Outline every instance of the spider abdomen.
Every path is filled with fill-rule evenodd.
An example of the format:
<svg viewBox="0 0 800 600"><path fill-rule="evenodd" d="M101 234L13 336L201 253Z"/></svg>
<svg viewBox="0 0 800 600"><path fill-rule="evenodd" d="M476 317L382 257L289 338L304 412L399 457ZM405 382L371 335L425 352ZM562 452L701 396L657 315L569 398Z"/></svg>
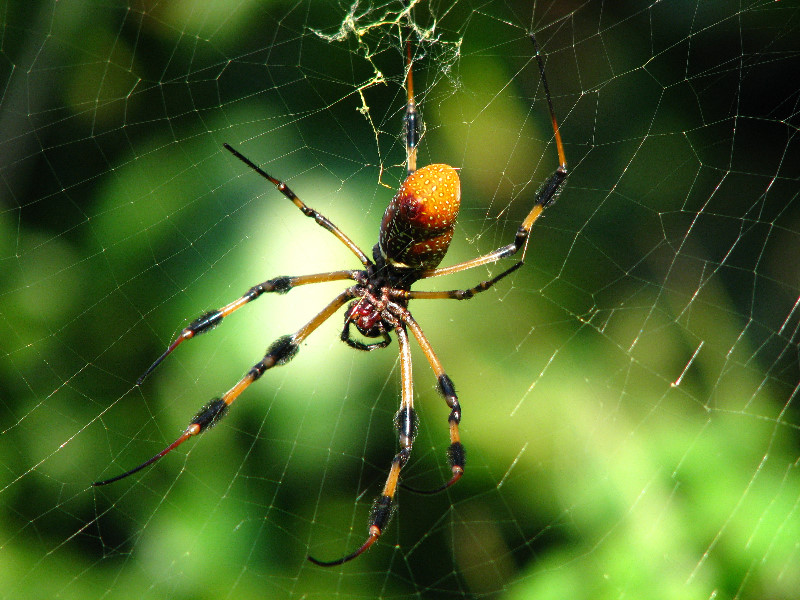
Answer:
<svg viewBox="0 0 800 600"><path fill-rule="evenodd" d="M418 170L408 176L386 209L381 225L379 246L384 259L394 266L418 269L431 269L436 267L444 257L452 239L455 221L460 207L460 184L458 175L453 167L443 164L432 164Z"/></svg>

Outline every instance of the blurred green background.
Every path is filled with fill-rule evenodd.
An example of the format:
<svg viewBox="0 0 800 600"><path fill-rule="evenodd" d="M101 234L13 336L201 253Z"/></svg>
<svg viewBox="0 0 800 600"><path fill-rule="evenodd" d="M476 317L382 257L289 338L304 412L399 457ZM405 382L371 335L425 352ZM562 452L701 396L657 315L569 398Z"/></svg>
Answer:
<svg viewBox="0 0 800 600"><path fill-rule="evenodd" d="M367 251L374 244L383 211L403 175L404 44L407 28L402 2L122 1L43 0L0 4L0 509L0 596L7 598L796 598L800 535L798 457L799 193L800 8L794 2L419 2L413 11L415 88L425 124L419 163L446 162L461 170L463 206L447 265L510 242L538 187L558 163L528 31L538 32L571 171L561 198L535 226L522 271L469 302L416 302L411 306L460 392L468 467L462 482L436 497L399 493L397 514L380 542L355 562L325 571L304 561L309 552L322 559L340 557L364 541L371 500L379 491L397 443L392 423L399 395L396 343L380 353L355 353L339 341L339 315L313 334L292 364L270 372L239 399L223 423L142 473L103 489L89 486L148 459L176 437L202 403L232 386L275 338L300 327L342 288L338 283L312 286L250 304L209 335L184 345L140 388L134 381L189 320L272 276L357 267L351 254L220 146L227 141L290 185L307 203L325 213ZM434 487L447 478L447 410L423 356L414 348L416 402L423 423L403 479L414 487ZM465 288L503 268L498 265L415 286L419 289Z"/></svg>

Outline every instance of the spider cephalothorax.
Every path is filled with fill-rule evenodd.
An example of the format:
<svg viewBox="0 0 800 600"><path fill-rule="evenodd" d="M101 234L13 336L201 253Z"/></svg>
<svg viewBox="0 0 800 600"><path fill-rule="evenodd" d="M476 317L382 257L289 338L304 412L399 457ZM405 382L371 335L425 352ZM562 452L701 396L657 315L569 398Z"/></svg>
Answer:
<svg viewBox="0 0 800 600"><path fill-rule="evenodd" d="M269 346L265 355L227 392L205 404L175 441L143 464L118 476L92 484L98 487L124 478L155 462L188 439L215 425L244 390L271 368L288 363L297 353L302 341L346 304L342 340L355 349L369 351L385 347L390 343L392 333L397 337L400 357L401 401L394 421L400 447L394 457L382 491L374 503L370 516L367 540L352 553L333 561L320 561L309 556L309 560L318 565L331 566L344 563L362 554L378 539L390 519L402 469L409 459L419 420L413 406L414 399L409 331L421 348L436 377L438 390L450 409L448 418L450 442L447 454L452 475L446 483L425 493L439 492L459 480L465 469L465 451L460 439L461 408L454 385L407 306L412 299L467 299L487 289L522 266L521 260L492 278L468 289L441 291L412 291L410 287L417 281L450 274L492 263L515 254L527 241L533 224L554 200L566 176L566 159L546 81L543 62L531 34L551 119L560 164L538 191L531 210L518 229L513 242L482 256L448 267L438 268L451 242L460 205L460 183L456 170L448 165L434 164L416 170L416 149L420 119L414 102L410 44L408 48L407 101L404 121L408 175L388 206L382 219L378 243L374 246L371 259L346 235L322 214L304 204L285 183L273 177L229 145L223 145L233 155L270 182L303 213L332 234L358 258L363 268L305 275L276 277L252 287L239 298L219 309L205 313L190 323L138 380L138 385L182 342L213 329L227 316L265 293L286 293L298 286L324 282L350 280L354 284L341 292L305 325L292 334L281 336ZM366 339L383 338L378 342L365 343L351 336L351 324Z"/></svg>

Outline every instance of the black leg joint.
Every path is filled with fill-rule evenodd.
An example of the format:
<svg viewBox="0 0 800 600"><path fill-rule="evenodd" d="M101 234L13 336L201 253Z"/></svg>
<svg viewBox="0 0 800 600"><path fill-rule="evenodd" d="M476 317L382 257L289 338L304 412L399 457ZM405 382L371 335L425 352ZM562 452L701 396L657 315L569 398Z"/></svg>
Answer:
<svg viewBox="0 0 800 600"><path fill-rule="evenodd" d="M521 226L518 230L515 238L514 243L515 251L520 249L524 244L529 237L530 231Z"/></svg>
<svg viewBox="0 0 800 600"><path fill-rule="evenodd" d="M200 431L211 428L223 418L226 414L229 406L220 398L215 398L210 401L200 409L196 415L192 418L191 425L200 425Z"/></svg>
<svg viewBox="0 0 800 600"><path fill-rule="evenodd" d="M408 461L410 457L411 450L410 446L401 448L399 452L395 456L392 462L398 464L400 469L402 469Z"/></svg>
<svg viewBox="0 0 800 600"><path fill-rule="evenodd" d="M292 289L292 278L288 276L282 276L271 279L267 283L269 287L269 291L275 292L279 294L284 294Z"/></svg>
<svg viewBox="0 0 800 600"><path fill-rule="evenodd" d="M559 167L540 188L536 196L536 203L541 204L544 209L554 204L563 182L566 177L566 170Z"/></svg>
<svg viewBox="0 0 800 600"><path fill-rule="evenodd" d="M438 377L438 385L440 393L446 398L448 399L448 403L450 403L450 398L456 398L456 392L455 387L452 381L447 374L443 374Z"/></svg>
<svg viewBox="0 0 800 600"><path fill-rule="evenodd" d="M298 200L296 194L283 182L278 182L277 189L282 193L288 198L293 201ZM303 205L302 212L308 216L310 216L307 211L314 212L313 210Z"/></svg>
<svg viewBox="0 0 800 600"><path fill-rule="evenodd" d="M465 450L463 445L459 442L454 442L448 447L447 456L451 468L458 467L463 470L465 466Z"/></svg>
<svg viewBox="0 0 800 600"><path fill-rule="evenodd" d="M381 531L387 526L393 514L393 502L391 496L386 495L382 495L377 498L373 504L370 516L369 524L370 530L373 526L376 527Z"/></svg>
<svg viewBox="0 0 800 600"><path fill-rule="evenodd" d="M448 418L448 422L452 423L459 424L461 419L461 413L460 406L455 406L451 412Z"/></svg>
<svg viewBox="0 0 800 600"><path fill-rule="evenodd" d="M222 311L216 310L205 313L190 323L186 329L192 332L193 335L199 335L216 327L223 319Z"/></svg>
<svg viewBox="0 0 800 600"><path fill-rule="evenodd" d="M248 376L252 377L252 381L255 381L261 377L264 373L267 370L274 365L274 361L268 364L266 358L260 361L253 366L248 372Z"/></svg>
<svg viewBox="0 0 800 600"><path fill-rule="evenodd" d="M418 136L419 126L418 113L415 108L407 111L405 118L406 142L409 149L413 149L416 148L418 141Z"/></svg>
<svg viewBox="0 0 800 600"><path fill-rule="evenodd" d="M404 406L395 414L394 424L400 438L401 445L405 446L411 444L416 436L418 429L419 418L415 410L410 407Z"/></svg>
<svg viewBox="0 0 800 600"><path fill-rule="evenodd" d="M262 284L251 287L244 295L243 297L246 298L247 302L251 302L261 296L266 290Z"/></svg>
<svg viewBox="0 0 800 600"><path fill-rule="evenodd" d="M297 353L299 349L298 345L294 343L292 335L286 335L279 338L271 344L267 351L267 356L273 358L276 365L283 365L289 362Z"/></svg>
<svg viewBox="0 0 800 600"><path fill-rule="evenodd" d="M298 344L294 343L292 335L286 335L277 339L270 345L264 358L253 366L248 373L253 382L258 379L269 369L275 366L283 365L290 361L297 353L299 350Z"/></svg>

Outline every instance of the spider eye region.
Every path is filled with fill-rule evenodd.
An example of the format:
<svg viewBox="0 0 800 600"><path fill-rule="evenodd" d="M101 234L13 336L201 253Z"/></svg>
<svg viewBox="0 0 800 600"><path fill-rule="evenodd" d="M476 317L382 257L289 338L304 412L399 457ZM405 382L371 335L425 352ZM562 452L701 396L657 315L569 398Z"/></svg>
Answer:
<svg viewBox="0 0 800 600"><path fill-rule="evenodd" d="M452 238L455 223L460 207L460 183L458 175L453 167L443 164L432 164L418 170L407 177L386 209L381 225L379 245L385 259L396 266L423 269L435 268L445 256Z"/></svg>

